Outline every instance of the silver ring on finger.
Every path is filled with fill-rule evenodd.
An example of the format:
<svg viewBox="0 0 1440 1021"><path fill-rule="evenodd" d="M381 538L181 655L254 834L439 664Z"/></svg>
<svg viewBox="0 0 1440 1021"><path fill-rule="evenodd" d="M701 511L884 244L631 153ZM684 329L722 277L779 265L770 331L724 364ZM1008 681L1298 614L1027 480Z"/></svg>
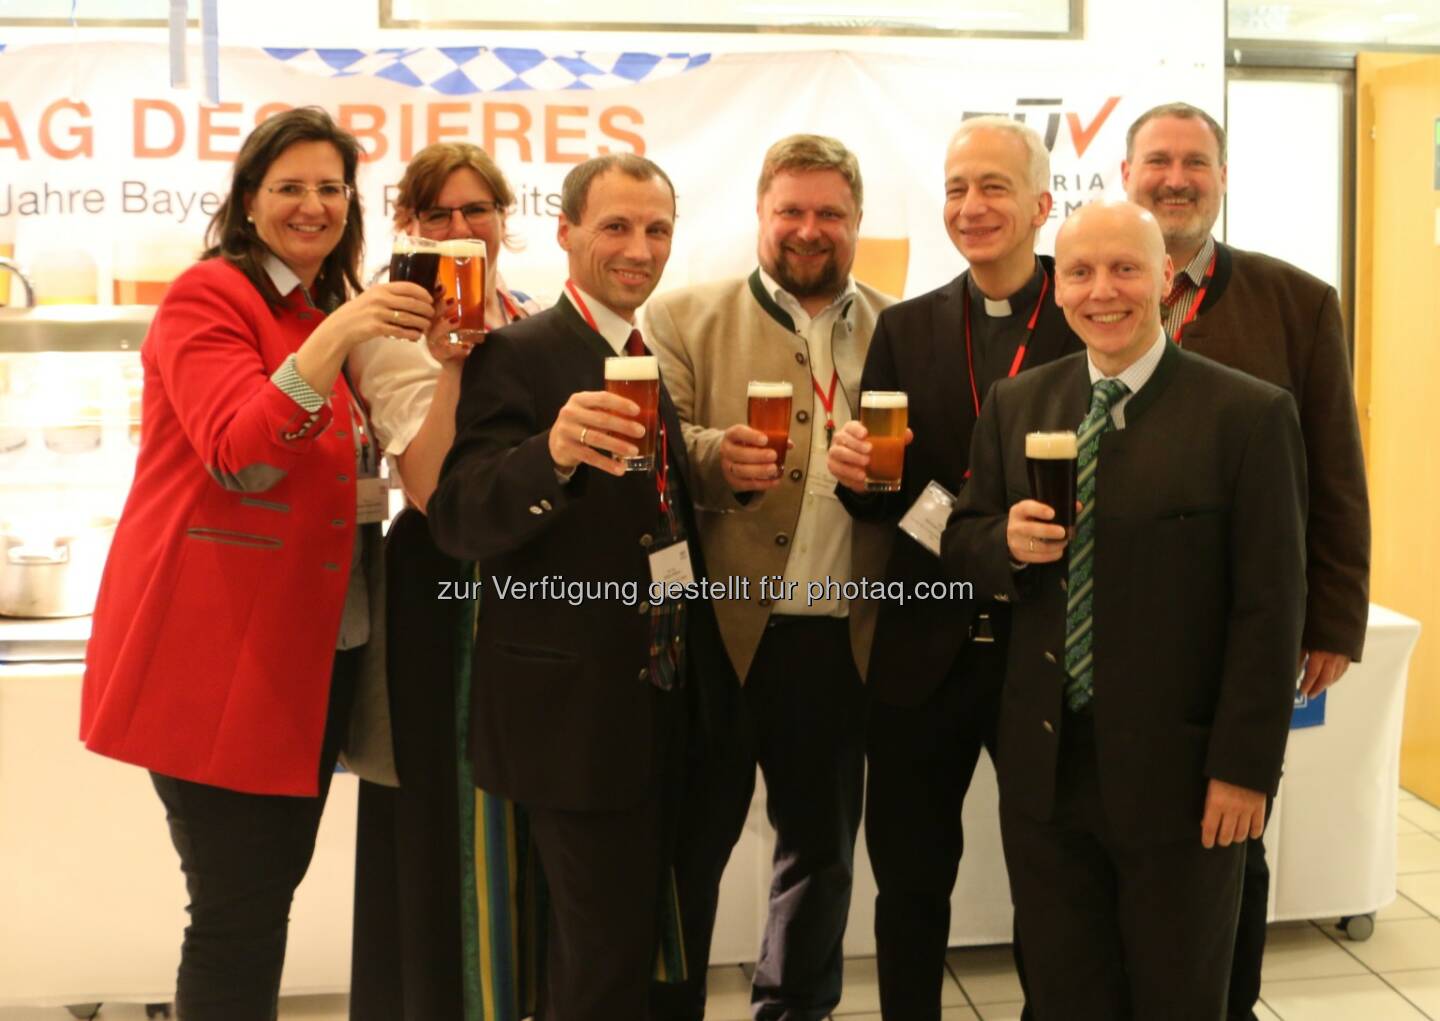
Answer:
<svg viewBox="0 0 1440 1021"><path fill-rule="evenodd" d="M1035 543L1034 538L1032 535L1028 540L1028 552L1034 553L1035 548Z"/></svg>
<svg viewBox="0 0 1440 1021"><path fill-rule="evenodd" d="M394 323L398 324L400 320L400 310L396 309L392 309L391 318Z"/></svg>
<svg viewBox="0 0 1440 1021"><path fill-rule="evenodd" d="M582 427L579 436L579 443L582 445L586 445L586 439L588 432L588 427Z"/></svg>

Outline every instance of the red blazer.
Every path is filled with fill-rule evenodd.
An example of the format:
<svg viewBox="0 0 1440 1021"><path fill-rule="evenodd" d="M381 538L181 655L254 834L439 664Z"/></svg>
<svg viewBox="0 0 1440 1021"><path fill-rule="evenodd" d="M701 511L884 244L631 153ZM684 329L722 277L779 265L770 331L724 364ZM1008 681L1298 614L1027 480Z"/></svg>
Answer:
<svg viewBox="0 0 1440 1021"><path fill-rule="evenodd" d="M141 350L144 375L141 440L134 478L104 571L87 652L80 734L90 750L178 778L259 794L315 795L334 652L356 538L355 452L345 379L338 378L327 405L312 417L275 386L269 377L324 318L297 287L274 313L243 273L219 258L193 265L170 286Z"/></svg>

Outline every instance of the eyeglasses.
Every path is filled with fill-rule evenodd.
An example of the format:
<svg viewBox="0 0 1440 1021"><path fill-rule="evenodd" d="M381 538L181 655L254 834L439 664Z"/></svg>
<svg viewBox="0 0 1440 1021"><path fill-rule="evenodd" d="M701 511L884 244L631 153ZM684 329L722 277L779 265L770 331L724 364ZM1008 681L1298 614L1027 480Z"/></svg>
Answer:
<svg viewBox="0 0 1440 1021"><path fill-rule="evenodd" d="M311 186L296 182L283 182L277 185L267 186L267 191L283 199L299 202L304 200L313 191L322 203L329 205L338 205L347 203L355 191L350 185L336 182L326 182L315 186Z"/></svg>
<svg viewBox="0 0 1440 1021"><path fill-rule="evenodd" d="M418 212L418 219L423 226L434 228L441 227L449 223L454 213L458 211L470 225L479 225L498 209L498 204L493 202L478 201L457 207L435 206Z"/></svg>

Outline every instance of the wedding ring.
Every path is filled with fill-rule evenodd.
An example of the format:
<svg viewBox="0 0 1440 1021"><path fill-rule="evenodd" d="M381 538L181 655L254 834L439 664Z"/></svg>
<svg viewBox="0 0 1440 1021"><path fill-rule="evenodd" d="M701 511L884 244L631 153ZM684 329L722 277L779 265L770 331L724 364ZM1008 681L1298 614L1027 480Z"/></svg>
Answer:
<svg viewBox="0 0 1440 1021"><path fill-rule="evenodd" d="M1029 537L1028 544L1028 552L1034 553L1035 545L1034 536Z"/></svg>
<svg viewBox="0 0 1440 1021"><path fill-rule="evenodd" d="M398 324L400 317L400 310L396 309L392 309L392 321Z"/></svg>
<svg viewBox="0 0 1440 1021"><path fill-rule="evenodd" d="M582 445L586 445L586 437L588 433L588 427L582 427L579 437L579 443Z"/></svg>

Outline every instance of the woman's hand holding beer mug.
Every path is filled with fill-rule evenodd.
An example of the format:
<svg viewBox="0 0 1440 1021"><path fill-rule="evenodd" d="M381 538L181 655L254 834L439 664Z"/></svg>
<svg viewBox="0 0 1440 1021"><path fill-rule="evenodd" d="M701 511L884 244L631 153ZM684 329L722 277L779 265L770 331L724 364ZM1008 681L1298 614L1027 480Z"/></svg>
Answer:
<svg viewBox="0 0 1440 1021"><path fill-rule="evenodd" d="M870 466L872 445L868 440L869 432L858 419L849 421L835 433L827 457L827 468L840 484L857 493L863 494L874 491L867 488L867 470ZM907 427L904 433L904 443L907 447L914 439L913 430Z"/></svg>
<svg viewBox="0 0 1440 1021"><path fill-rule="evenodd" d="M1019 564L1039 564L1057 561L1065 554L1069 533L1062 525L1051 523L1055 517L1055 510L1046 503L1031 499L1025 499L1013 504L1009 512L1006 534L1011 560Z"/></svg>
<svg viewBox="0 0 1440 1021"><path fill-rule="evenodd" d="M555 467L563 474L571 473L582 463L619 477L626 475L626 463L616 458L635 457L640 448L623 437L642 439L646 434L646 426L635 418L642 410L635 402L606 391L584 391L573 394L560 411L548 435L548 448Z"/></svg>
<svg viewBox="0 0 1440 1021"><path fill-rule="evenodd" d="M735 424L724 431L720 447L720 457L723 476L732 490L738 492L764 491L778 487L783 474L777 454L766 433L745 424ZM794 445L788 438L784 441L787 450Z"/></svg>

